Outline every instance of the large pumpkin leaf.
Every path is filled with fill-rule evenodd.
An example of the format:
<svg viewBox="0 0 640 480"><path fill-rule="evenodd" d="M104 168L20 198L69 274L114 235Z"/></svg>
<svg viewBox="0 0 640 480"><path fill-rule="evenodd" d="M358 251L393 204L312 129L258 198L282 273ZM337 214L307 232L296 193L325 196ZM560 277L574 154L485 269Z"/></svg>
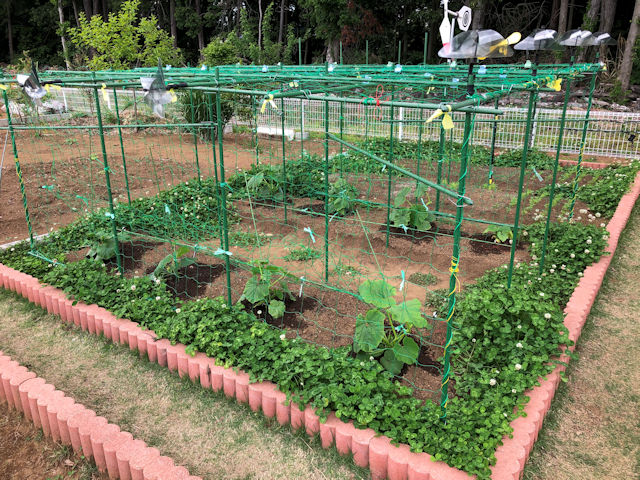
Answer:
<svg viewBox="0 0 640 480"><path fill-rule="evenodd" d="M384 356L380 359L380 363L382 364L384 368L395 375L399 375L401 372L403 366L403 362L398 360L395 355L393 350L386 350Z"/></svg>
<svg viewBox="0 0 640 480"><path fill-rule="evenodd" d="M384 336L384 323L385 315L381 312L372 308L364 316L358 315L356 322L354 341L354 345L357 345L357 349L367 352L370 352L378 347Z"/></svg>
<svg viewBox="0 0 640 480"><path fill-rule="evenodd" d="M416 363L418 357L419 351L419 346L413 339L409 337L405 337L402 345L399 343L393 346L393 351L396 360L403 363L412 364Z"/></svg>
<svg viewBox="0 0 640 480"><path fill-rule="evenodd" d="M360 285L359 292L364 301L379 308L387 308L395 305L394 297L396 293L396 289L392 286L383 280L367 280Z"/></svg>
<svg viewBox="0 0 640 480"><path fill-rule="evenodd" d="M421 302L417 299L412 299L393 306L389 310L395 323L403 324L409 329L413 326L420 328L426 327L427 323L424 317L421 313Z"/></svg>
<svg viewBox="0 0 640 480"><path fill-rule="evenodd" d="M253 304L264 302L268 298L269 292L269 283L259 280L256 276L252 276L247 282L245 286L241 300L246 299Z"/></svg>
<svg viewBox="0 0 640 480"><path fill-rule="evenodd" d="M268 307L268 311L270 315L274 318L279 318L283 316L285 312L285 303L279 300L273 300L269 303Z"/></svg>

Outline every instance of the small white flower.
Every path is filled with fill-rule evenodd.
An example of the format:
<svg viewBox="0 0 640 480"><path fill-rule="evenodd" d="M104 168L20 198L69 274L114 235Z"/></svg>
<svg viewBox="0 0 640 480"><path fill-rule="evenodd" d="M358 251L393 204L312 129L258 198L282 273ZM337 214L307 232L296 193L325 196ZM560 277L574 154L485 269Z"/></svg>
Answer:
<svg viewBox="0 0 640 480"><path fill-rule="evenodd" d="M134 291L136 289L136 285L134 284L135 285L131 285L131 290Z"/></svg>
<svg viewBox="0 0 640 480"><path fill-rule="evenodd" d="M544 316L545 319L551 319L551 317L552 317L550 313L545 313Z"/></svg>
<svg viewBox="0 0 640 480"><path fill-rule="evenodd" d="M477 340L474 338L473 337L471 341L473 342L471 343L476 343Z"/></svg>
<svg viewBox="0 0 640 480"><path fill-rule="evenodd" d="M601 216L601 215L598 211L595 215L595 217L600 218Z"/></svg>
<svg viewBox="0 0 640 480"><path fill-rule="evenodd" d="M562 270L566 270L566 265L562 264L564 265L560 265L562 266L560 267Z"/></svg>
<svg viewBox="0 0 640 480"><path fill-rule="evenodd" d="M282 333L284 334L281 334L279 338L280 338L280 340L284 341L286 337L286 334Z"/></svg>
<svg viewBox="0 0 640 480"><path fill-rule="evenodd" d="M554 273L555 271L556 270L552 268L551 270L550 268L550 273Z"/></svg>
<svg viewBox="0 0 640 480"><path fill-rule="evenodd" d="M519 326L518 324L516 328L518 329L522 329L522 325L519 324Z"/></svg>
<svg viewBox="0 0 640 480"><path fill-rule="evenodd" d="M605 224L604 222L600 224L600 227L603 228L607 225Z"/></svg>
<svg viewBox="0 0 640 480"><path fill-rule="evenodd" d="M182 309L178 308L175 310L178 314L182 311L180 310Z"/></svg>
<svg viewBox="0 0 640 480"><path fill-rule="evenodd" d="M119 293L120 293L120 289L117 289L116 292Z"/></svg>
<svg viewBox="0 0 640 480"><path fill-rule="evenodd" d="M519 370L523 367L522 366L521 364L515 364L515 370Z"/></svg>
<svg viewBox="0 0 640 480"><path fill-rule="evenodd" d="M161 282L161 280L159 279L155 279L155 283L158 284L162 283Z"/></svg>
<svg viewBox="0 0 640 480"><path fill-rule="evenodd" d="M508 414L507 413L503 413L503 415L506 419L508 416Z"/></svg>
<svg viewBox="0 0 640 480"><path fill-rule="evenodd" d="M497 383L496 379L492 378L493 379L490 379L489 383L491 386L495 386Z"/></svg>
<svg viewBox="0 0 640 480"><path fill-rule="evenodd" d="M583 275L583 272L579 272L578 275L580 277L584 276Z"/></svg>
<svg viewBox="0 0 640 480"><path fill-rule="evenodd" d="M221 306L223 308L227 308L226 304L223 303Z"/></svg>
<svg viewBox="0 0 640 480"><path fill-rule="evenodd" d="M261 315L262 314L262 310L258 310L255 312L259 315Z"/></svg>
<svg viewBox="0 0 640 480"><path fill-rule="evenodd" d="M517 393L516 389L512 389L511 392L515 394L516 393Z"/></svg>
<svg viewBox="0 0 640 480"><path fill-rule="evenodd" d="M365 365L363 361L361 361L360 364L360 366L364 367Z"/></svg>
<svg viewBox="0 0 640 480"><path fill-rule="evenodd" d="M15 252L15 247L13 247L9 250L13 252L14 250Z"/></svg>
<svg viewBox="0 0 640 480"><path fill-rule="evenodd" d="M372 356L371 355L369 360L371 361L374 361L374 357Z"/></svg>
<svg viewBox="0 0 640 480"><path fill-rule="evenodd" d="M590 252L590 250L589 249L585 249L584 252L585 254L589 254Z"/></svg>
<svg viewBox="0 0 640 480"><path fill-rule="evenodd" d="M575 254L573 253L571 253L570 256L570 258L573 258L571 259L575 258Z"/></svg>
<svg viewBox="0 0 640 480"><path fill-rule="evenodd" d="M539 294L542 298L543 297L545 296L544 292L539 292Z"/></svg>
<svg viewBox="0 0 640 480"><path fill-rule="evenodd" d="M579 213L584 214L588 213L587 212L587 210L585 209L581 209L580 208Z"/></svg>
<svg viewBox="0 0 640 480"><path fill-rule="evenodd" d="M516 345L516 347L522 349L520 348L524 348L523 347L522 343L518 342Z"/></svg>
<svg viewBox="0 0 640 480"><path fill-rule="evenodd" d="M155 299L157 301L161 300L161 297L160 296L156 296Z"/></svg>

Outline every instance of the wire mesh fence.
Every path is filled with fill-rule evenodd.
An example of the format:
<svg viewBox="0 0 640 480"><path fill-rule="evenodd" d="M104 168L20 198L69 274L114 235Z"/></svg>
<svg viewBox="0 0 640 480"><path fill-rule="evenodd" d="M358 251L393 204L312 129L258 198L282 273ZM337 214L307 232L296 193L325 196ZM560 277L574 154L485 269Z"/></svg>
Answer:
<svg viewBox="0 0 640 480"><path fill-rule="evenodd" d="M640 113L592 110L590 114L588 132L583 154L589 156L633 159L639 156ZM332 106L329 115L330 129L337 131L341 129L345 135L388 138L390 132L389 107L373 105L362 98L362 104L337 104ZM296 135L312 135L324 133L323 101L287 98L284 101L286 134L291 138ZM63 114L78 118L95 115L95 105L91 93L81 89L64 87L59 90L51 89L46 103L47 109L38 116L43 120L54 119ZM415 141L419 139L437 141L439 137L437 124L425 125L419 121L424 119L424 110L408 107L398 107L394 113L395 137L400 141L406 140ZM541 151L554 153L560 129L561 109L538 108L536 112L532 133L531 146ZM503 112L497 124L495 147L503 149L520 148L527 116L527 108L500 107ZM585 119L585 110L567 110L562 154L578 155L580 151L582 129ZM117 91L121 114L125 118L141 118L152 113L150 107L144 103L142 90L129 89ZM257 124L261 133L281 134L281 117L277 110L269 109L262 113L257 112ZM476 122L475 143L479 145L491 146L494 119L492 115L480 114ZM113 115L115 99L113 89L105 89L99 98L105 115ZM16 104L12 109L17 121L31 122L36 118L34 109ZM167 109L167 115L179 122L185 121L176 105L170 104ZM240 129L248 125L244 118L234 118L232 123ZM462 129L455 129L453 140L459 143L462 139ZM453 114L454 123L463 123L463 115Z"/></svg>

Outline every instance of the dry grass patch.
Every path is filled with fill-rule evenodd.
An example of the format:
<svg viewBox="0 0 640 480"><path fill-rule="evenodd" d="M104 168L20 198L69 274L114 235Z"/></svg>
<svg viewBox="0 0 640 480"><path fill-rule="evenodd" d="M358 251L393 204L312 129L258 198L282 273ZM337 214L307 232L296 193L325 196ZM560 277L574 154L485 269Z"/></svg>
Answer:
<svg viewBox="0 0 640 480"><path fill-rule="evenodd" d="M640 207L636 206L606 277L605 282L584 328L576 350L580 357L569 366L568 383L561 385L524 474L525 480L575 480L627 479L640 478L640 342L640 245L637 240L640 236Z"/></svg>
<svg viewBox="0 0 640 480"><path fill-rule="evenodd" d="M0 290L0 348L20 362L85 405L161 451L189 469L193 473L208 479L351 479L369 478L368 472L355 466L351 459L340 457L333 449L326 451L319 447L319 442L281 427L263 416L218 394L179 378L164 368L141 359L127 349L78 330L8 292Z"/></svg>

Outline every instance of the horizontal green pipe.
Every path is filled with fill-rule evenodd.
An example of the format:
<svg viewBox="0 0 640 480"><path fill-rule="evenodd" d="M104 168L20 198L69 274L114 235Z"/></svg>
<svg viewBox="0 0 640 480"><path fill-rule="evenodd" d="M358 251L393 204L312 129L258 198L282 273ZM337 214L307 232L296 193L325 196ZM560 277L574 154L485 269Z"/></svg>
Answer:
<svg viewBox="0 0 640 480"><path fill-rule="evenodd" d="M398 172L430 187L455 199L461 198L464 203L468 205L473 205L473 201L469 198L465 196L459 196L458 193L448 189L438 184L425 179L407 170L397 166L365 150L347 142L332 134L328 134L329 138L382 164Z"/></svg>

